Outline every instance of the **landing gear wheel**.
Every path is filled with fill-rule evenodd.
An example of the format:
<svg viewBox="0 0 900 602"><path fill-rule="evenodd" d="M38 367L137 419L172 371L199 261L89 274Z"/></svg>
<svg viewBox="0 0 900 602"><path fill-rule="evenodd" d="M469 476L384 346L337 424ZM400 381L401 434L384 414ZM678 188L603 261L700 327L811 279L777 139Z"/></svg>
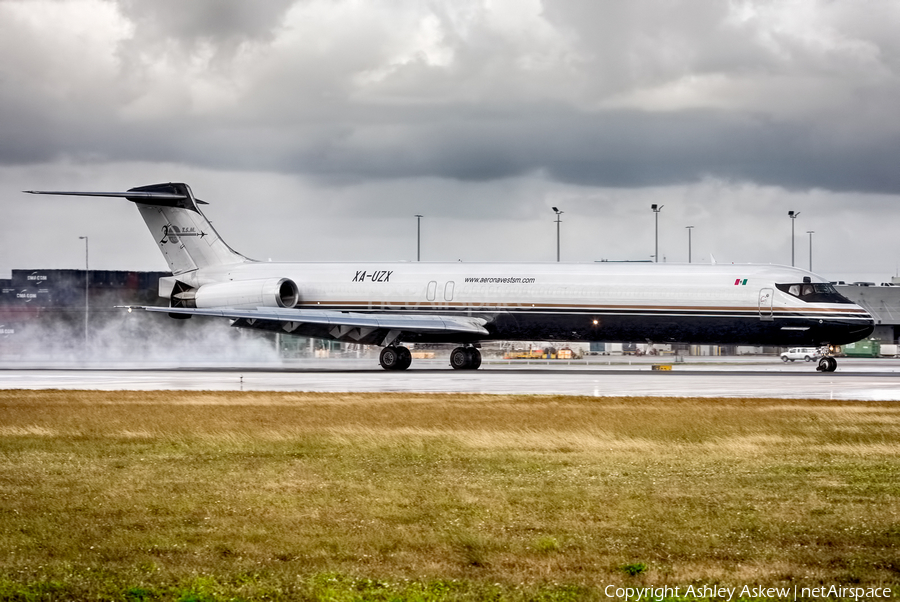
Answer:
<svg viewBox="0 0 900 602"><path fill-rule="evenodd" d="M835 358L831 357L824 357L819 360L817 371L824 372L834 372L837 366L837 362Z"/></svg>
<svg viewBox="0 0 900 602"><path fill-rule="evenodd" d="M407 347L393 346L389 346L383 348L380 354L379 361L381 366L386 370L405 370L411 365L411 354Z"/></svg>
<svg viewBox="0 0 900 602"><path fill-rule="evenodd" d="M451 367L457 370L463 370L468 368L470 361L470 356L465 347L457 347L450 353L450 363Z"/></svg>
<svg viewBox="0 0 900 602"><path fill-rule="evenodd" d="M457 347L450 353L450 363L453 368L459 370L473 370L478 368L482 364L482 359L479 350L473 347Z"/></svg>
<svg viewBox="0 0 900 602"><path fill-rule="evenodd" d="M399 346L396 349L400 357L400 364L396 370L405 370L409 368L411 364L412 360L411 353L407 347Z"/></svg>
<svg viewBox="0 0 900 602"><path fill-rule="evenodd" d="M482 357L479 350L473 347L469 347L467 350L469 354L470 358L470 362L469 369L474 370L478 369L482 362Z"/></svg>

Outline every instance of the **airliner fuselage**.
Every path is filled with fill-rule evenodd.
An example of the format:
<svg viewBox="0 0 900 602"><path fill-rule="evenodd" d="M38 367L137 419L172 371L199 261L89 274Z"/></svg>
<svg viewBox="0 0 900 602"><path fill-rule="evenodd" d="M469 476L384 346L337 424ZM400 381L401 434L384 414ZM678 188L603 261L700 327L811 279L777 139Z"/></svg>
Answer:
<svg viewBox="0 0 900 602"><path fill-rule="evenodd" d="M160 294L169 304L142 308L180 318L202 315L230 318L233 326L382 346L380 364L388 370L408 369L412 358L404 342L446 342L460 344L450 355L450 364L457 369L476 369L482 361L477 345L484 340L634 341L795 346L837 345L859 340L874 331L873 318L863 309L840 295L827 281L807 271L782 266L630 263L390 263L367 261L352 263L267 263L250 260L227 246L203 214L189 186L178 182L134 188L124 192L31 191L40 194L82 195L125 198L136 204L173 274L160 280ZM824 357L818 369L832 372L837 365L832 357Z"/></svg>
<svg viewBox="0 0 900 602"><path fill-rule="evenodd" d="M463 342L488 339L586 341L636 341L762 345L807 345L841 344L858 340L873 331L871 315L836 292L828 282L806 271L783 266L631 263L396 263L360 262L356 263L253 263L198 270L180 280L198 289L209 283L287 278L296 284L300 295L296 309L404 315L414 313L482 318L490 335L426 332L403 335L408 342ZM327 336L325 326L309 325L298 334ZM255 299L246 306L255 310Z"/></svg>

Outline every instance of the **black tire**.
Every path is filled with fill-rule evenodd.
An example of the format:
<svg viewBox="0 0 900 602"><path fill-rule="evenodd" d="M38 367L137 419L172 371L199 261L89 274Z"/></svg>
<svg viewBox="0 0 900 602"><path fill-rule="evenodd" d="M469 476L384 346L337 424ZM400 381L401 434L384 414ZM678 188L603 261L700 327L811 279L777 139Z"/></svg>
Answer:
<svg viewBox="0 0 900 602"><path fill-rule="evenodd" d="M396 348L400 358L400 362L398 365L397 370L405 370L409 368L411 364L412 360L411 353L407 347L399 346Z"/></svg>
<svg viewBox="0 0 900 602"><path fill-rule="evenodd" d="M462 347L457 347L450 353L450 363L451 367L457 370L464 370L469 368L471 363L471 356L466 348Z"/></svg>
<svg viewBox="0 0 900 602"><path fill-rule="evenodd" d="M834 372L837 367L837 361L832 357L822 357L819 361L817 368L817 371L824 372Z"/></svg>
<svg viewBox="0 0 900 602"><path fill-rule="evenodd" d="M789 360L789 358L785 356L781 356L782 361L785 363L787 363Z"/></svg>
<svg viewBox="0 0 900 602"><path fill-rule="evenodd" d="M475 370L479 368L482 362L482 357L480 351L476 348L470 346L467 350L470 359L468 369Z"/></svg>
<svg viewBox="0 0 900 602"><path fill-rule="evenodd" d="M813 361L811 357L807 355L804 359L807 362Z"/></svg>
<svg viewBox="0 0 900 602"><path fill-rule="evenodd" d="M397 347L389 346L383 348L380 354L379 361L381 366L386 370L397 370L401 362L401 357Z"/></svg>

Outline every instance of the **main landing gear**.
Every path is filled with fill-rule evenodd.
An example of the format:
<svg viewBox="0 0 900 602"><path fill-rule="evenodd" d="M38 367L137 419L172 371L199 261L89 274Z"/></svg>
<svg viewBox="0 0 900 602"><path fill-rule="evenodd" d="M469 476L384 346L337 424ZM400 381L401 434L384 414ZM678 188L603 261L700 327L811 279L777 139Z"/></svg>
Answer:
<svg viewBox="0 0 900 602"><path fill-rule="evenodd" d="M382 348L379 359L380 364L385 370L394 371L403 371L410 367L412 360L411 353L407 347L392 345ZM482 360L480 351L472 346L454 348L450 355L450 363L453 368L459 370L474 370L480 367Z"/></svg>
<svg viewBox="0 0 900 602"><path fill-rule="evenodd" d="M476 347L458 347L453 350L450 355L450 364L454 369L461 370L474 370L480 367L482 360L480 352Z"/></svg>
<svg viewBox="0 0 900 602"><path fill-rule="evenodd" d="M411 353L407 347L399 346L387 346L382 349L379 359L381 366L386 370L398 370L400 371L408 369L412 360Z"/></svg>

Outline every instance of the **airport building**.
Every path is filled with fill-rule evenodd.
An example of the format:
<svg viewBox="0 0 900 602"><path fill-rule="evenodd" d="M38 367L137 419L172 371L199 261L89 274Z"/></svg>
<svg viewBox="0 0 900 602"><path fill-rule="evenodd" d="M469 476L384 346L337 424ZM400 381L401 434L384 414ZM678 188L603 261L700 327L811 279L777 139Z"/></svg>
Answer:
<svg viewBox="0 0 900 602"><path fill-rule="evenodd" d="M852 285L836 284L838 292L864 308L871 313L875 320L875 329L870 338L891 344L896 344L900 335L900 287L897 282L888 283L877 286L871 283L860 283Z"/></svg>

